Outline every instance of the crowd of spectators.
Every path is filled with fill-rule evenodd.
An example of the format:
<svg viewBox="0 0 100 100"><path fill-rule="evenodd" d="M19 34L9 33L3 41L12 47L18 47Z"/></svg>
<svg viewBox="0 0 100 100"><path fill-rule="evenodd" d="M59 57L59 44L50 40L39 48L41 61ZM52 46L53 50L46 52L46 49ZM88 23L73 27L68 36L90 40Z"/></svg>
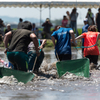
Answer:
<svg viewBox="0 0 100 100"><path fill-rule="evenodd" d="M71 12L67 11L66 10L66 14L62 16L64 17L63 18L60 25L63 27L70 28L72 28L73 29L76 36L80 35L79 34L77 28L77 19L79 15L78 11L77 13L77 8L74 7ZM50 37L53 31L51 31L51 27L57 27L55 26L57 25L53 26L53 25L50 20L51 19L47 18L46 19L44 23L43 22L41 26L43 27L43 30L41 30L37 27L35 23L32 23L32 30L36 35L37 37L41 39L44 38L48 39L52 38ZM92 25L96 25L99 32L100 32L100 8L99 8L97 13L96 14L95 16L90 8L89 8L86 14L85 18L87 18L87 22L89 26ZM0 19L0 39L1 41L4 37L4 36L7 32L12 30L11 27L11 25L9 24L5 25L2 19ZM17 28L20 29L22 25L23 19L21 18L19 18L19 22ZM84 21L83 22L84 24Z"/></svg>

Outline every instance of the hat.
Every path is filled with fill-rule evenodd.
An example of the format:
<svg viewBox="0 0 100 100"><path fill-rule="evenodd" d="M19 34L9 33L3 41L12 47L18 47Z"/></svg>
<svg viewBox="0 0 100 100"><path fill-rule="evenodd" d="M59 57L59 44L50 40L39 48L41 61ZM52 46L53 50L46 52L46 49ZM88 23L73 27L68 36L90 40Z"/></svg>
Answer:
<svg viewBox="0 0 100 100"><path fill-rule="evenodd" d="M87 22L89 20L86 18L83 20Z"/></svg>
<svg viewBox="0 0 100 100"><path fill-rule="evenodd" d="M7 26L10 26L10 24L7 24Z"/></svg>

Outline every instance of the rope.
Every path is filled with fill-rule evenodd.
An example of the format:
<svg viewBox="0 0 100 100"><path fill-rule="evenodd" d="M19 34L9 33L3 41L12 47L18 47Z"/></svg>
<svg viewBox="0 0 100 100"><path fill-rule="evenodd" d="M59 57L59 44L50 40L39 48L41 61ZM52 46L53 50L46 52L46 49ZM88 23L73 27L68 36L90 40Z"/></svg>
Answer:
<svg viewBox="0 0 100 100"><path fill-rule="evenodd" d="M95 44L91 46L86 46L88 47L84 46L78 47L73 47L76 48L89 48L97 45Z"/></svg>

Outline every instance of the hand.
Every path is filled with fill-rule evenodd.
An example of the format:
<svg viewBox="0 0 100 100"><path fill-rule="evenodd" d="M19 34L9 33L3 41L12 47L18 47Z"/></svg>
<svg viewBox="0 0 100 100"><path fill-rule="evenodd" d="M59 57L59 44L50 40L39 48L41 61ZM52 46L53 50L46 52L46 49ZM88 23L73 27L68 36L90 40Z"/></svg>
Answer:
<svg viewBox="0 0 100 100"><path fill-rule="evenodd" d="M4 51L5 55L7 52L7 47Z"/></svg>
<svg viewBox="0 0 100 100"><path fill-rule="evenodd" d="M43 46L42 45L38 47L39 49L39 50L43 48Z"/></svg>
<svg viewBox="0 0 100 100"><path fill-rule="evenodd" d="M37 58L38 57L40 56L40 52L38 51L36 51Z"/></svg>

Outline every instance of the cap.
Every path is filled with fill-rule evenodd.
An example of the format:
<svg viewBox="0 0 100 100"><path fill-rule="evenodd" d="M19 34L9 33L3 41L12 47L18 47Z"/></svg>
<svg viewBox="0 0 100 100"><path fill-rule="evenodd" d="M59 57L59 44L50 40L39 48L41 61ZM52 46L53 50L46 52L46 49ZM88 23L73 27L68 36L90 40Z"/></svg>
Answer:
<svg viewBox="0 0 100 100"><path fill-rule="evenodd" d="M86 18L83 20L87 22L89 20Z"/></svg>
<svg viewBox="0 0 100 100"><path fill-rule="evenodd" d="M10 26L10 24L7 24L7 26Z"/></svg>
<svg viewBox="0 0 100 100"><path fill-rule="evenodd" d="M32 24L35 25L35 23Z"/></svg>

